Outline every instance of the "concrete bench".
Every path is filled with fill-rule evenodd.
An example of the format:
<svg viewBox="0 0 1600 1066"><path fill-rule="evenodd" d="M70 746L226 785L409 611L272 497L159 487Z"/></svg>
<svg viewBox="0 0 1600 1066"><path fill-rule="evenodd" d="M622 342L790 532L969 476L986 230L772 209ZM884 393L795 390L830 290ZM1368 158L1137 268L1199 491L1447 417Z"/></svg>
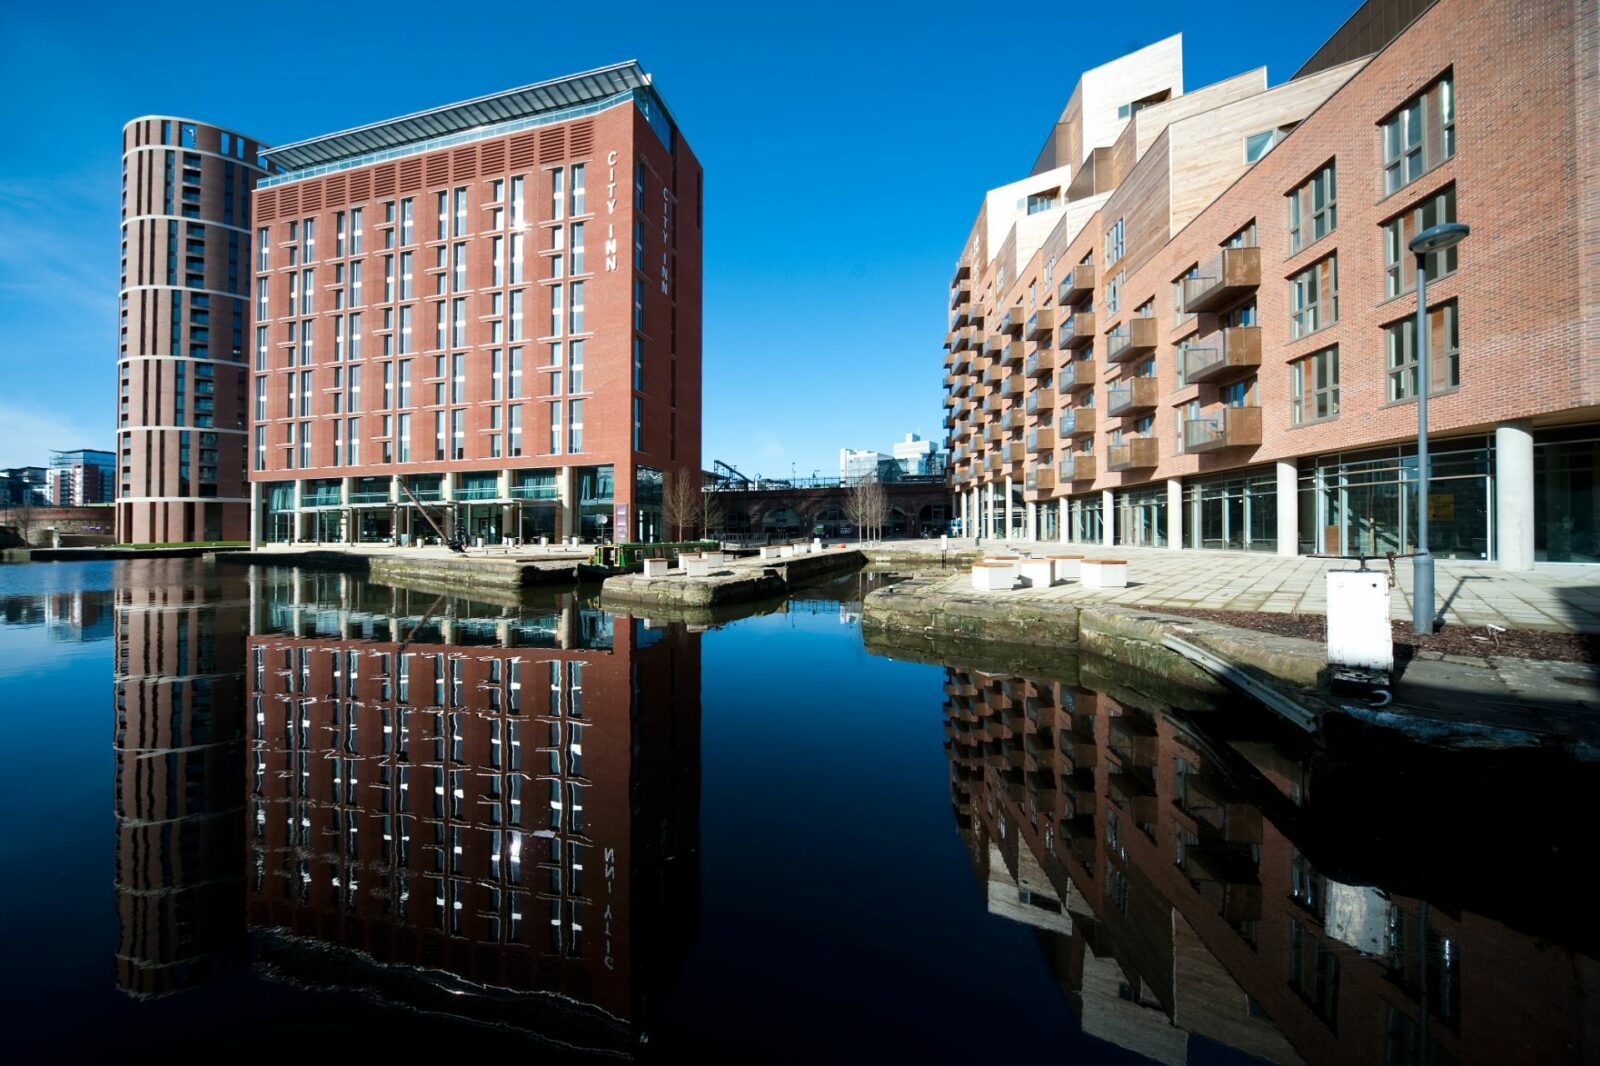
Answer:
<svg viewBox="0 0 1600 1066"><path fill-rule="evenodd" d="M726 552L721 550L702 552L701 557L711 564L716 565L720 565L728 562L728 557Z"/></svg>
<svg viewBox="0 0 1600 1066"><path fill-rule="evenodd" d="M647 578L666 577L668 570L669 560L663 557L647 558L643 560L643 575Z"/></svg>
<svg viewBox="0 0 1600 1066"><path fill-rule="evenodd" d="M1109 589L1118 589L1127 587L1127 564L1126 560L1104 559L1082 559L1081 564L1081 582L1084 588Z"/></svg>
<svg viewBox="0 0 1600 1066"><path fill-rule="evenodd" d="M1005 561L986 560L972 564L971 575L971 583L974 590L987 591L1009 591L1015 584L1016 571L1013 563Z"/></svg>
<svg viewBox="0 0 1600 1066"><path fill-rule="evenodd" d="M813 538L809 549L814 552L820 552L824 549L820 538Z"/></svg>
<svg viewBox="0 0 1600 1066"><path fill-rule="evenodd" d="M688 577L703 577L709 575L711 564L702 554L681 554L680 563Z"/></svg>
<svg viewBox="0 0 1600 1066"><path fill-rule="evenodd" d="M779 558L792 558L796 554L794 544L784 544L779 546Z"/></svg>
<svg viewBox="0 0 1600 1066"><path fill-rule="evenodd" d="M1053 583L1053 563L1048 559L1034 559L1030 558L1021 560L1018 564L1019 575L1031 588L1049 588Z"/></svg>
<svg viewBox="0 0 1600 1066"><path fill-rule="evenodd" d="M1084 556L1080 554L1052 554L1047 557L1054 566L1054 579L1061 582L1079 580L1081 565Z"/></svg>
<svg viewBox="0 0 1600 1066"><path fill-rule="evenodd" d="M759 550L759 558L763 560L773 560L781 558L782 547L778 545L762 545Z"/></svg>

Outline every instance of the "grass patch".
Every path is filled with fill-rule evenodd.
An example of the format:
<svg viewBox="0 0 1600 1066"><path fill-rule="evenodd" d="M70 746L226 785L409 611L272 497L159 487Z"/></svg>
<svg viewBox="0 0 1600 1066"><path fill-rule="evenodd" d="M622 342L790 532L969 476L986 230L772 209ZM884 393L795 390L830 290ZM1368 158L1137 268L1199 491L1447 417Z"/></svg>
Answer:
<svg viewBox="0 0 1600 1066"><path fill-rule="evenodd" d="M215 547L248 547L248 541L237 540L219 541L148 543L141 543L111 546L133 549L157 549Z"/></svg>

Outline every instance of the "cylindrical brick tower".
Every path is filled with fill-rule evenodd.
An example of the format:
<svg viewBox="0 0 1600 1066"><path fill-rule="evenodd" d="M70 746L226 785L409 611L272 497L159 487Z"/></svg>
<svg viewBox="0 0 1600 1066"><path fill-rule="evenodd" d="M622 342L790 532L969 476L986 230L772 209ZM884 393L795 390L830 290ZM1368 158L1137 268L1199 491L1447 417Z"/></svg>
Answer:
<svg viewBox="0 0 1600 1066"><path fill-rule="evenodd" d="M258 154L264 146L235 132L177 117L147 116L130 121L123 129L122 213L117 470L117 534L120 543L187 542L248 537L246 343L251 314L249 291L253 271L250 220L250 193L265 171Z"/></svg>

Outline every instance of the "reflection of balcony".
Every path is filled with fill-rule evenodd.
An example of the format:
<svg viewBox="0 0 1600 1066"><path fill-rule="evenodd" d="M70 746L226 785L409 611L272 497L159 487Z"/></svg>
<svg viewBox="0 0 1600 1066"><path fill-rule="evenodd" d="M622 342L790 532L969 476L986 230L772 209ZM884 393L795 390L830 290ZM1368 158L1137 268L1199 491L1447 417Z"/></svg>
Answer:
<svg viewBox="0 0 1600 1066"><path fill-rule="evenodd" d="M1080 311L1068 317L1059 328L1058 346L1062 348L1075 349L1092 345L1095 334L1095 314L1091 311Z"/></svg>
<svg viewBox="0 0 1600 1066"><path fill-rule="evenodd" d="M1152 377L1136 377L1112 385L1109 389L1106 409L1109 416L1115 417L1151 409L1157 405L1157 380Z"/></svg>
<svg viewBox="0 0 1600 1066"><path fill-rule="evenodd" d="M1096 380L1096 366L1093 360L1078 359L1061 368L1059 391L1065 392L1088 388L1092 388Z"/></svg>
<svg viewBox="0 0 1600 1066"><path fill-rule="evenodd" d="M1190 348L1182 351L1184 380L1189 383L1217 380L1229 376L1234 372L1258 368L1261 362L1261 345L1260 326L1237 326L1221 331L1221 345Z"/></svg>
<svg viewBox="0 0 1600 1066"><path fill-rule="evenodd" d="M1091 294L1096 285L1096 271L1093 263L1079 263L1061 281L1058 291L1058 303L1064 305Z"/></svg>
<svg viewBox="0 0 1600 1066"><path fill-rule="evenodd" d="M1224 248L1218 261L1214 262L1203 276L1184 279L1182 285L1183 307L1185 313L1219 310L1225 308L1259 287L1261 278L1259 247Z"/></svg>
<svg viewBox="0 0 1600 1066"><path fill-rule="evenodd" d="M1230 843L1260 844L1263 840L1263 821L1260 809L1253 804L1235 798L1221 782L1204 773L1187 773L1182 775L1175 799L1179 807L1200 825L1204 825Z"/></svg>
<svg viewBox="0 0 1600 1066"><path fill-rule="evenodd" d="M1055 327L1055 309L1050 307L1038 309L1028 318L1025 329L1025 338L1033 340L1043 340L1050 337Z"/></svg>
<svg viewBox="0 0 1600 1066"><path fill-rule="evenodd" d="M1113 362L1119 362L1154 349L1157 343L1157 324L1154 318L1136 317L1116 328L1108 336L1107 359Z"/></svg>
<svg viewBox="0 0 1600 1066"><path fill-rule="evenodd" d="M1078 436L1092 434L1096 429L1095 407L1075 407L1061 412L1057 420L1060 433L1064 436Z"/></svg>
<svg viewBox="0 0 1600 1066"><path fill-rule="evenodd" d="M1205 452L1222 450L1228 448L1254 446L1261 444L1261 409L1257 407L1224 407L1220 412L1183 421L1184 449L1189 452Z"/></svg>
<svg viewBox="0 0 1600 1066"><path fill-rule="evenodd" d="M1136 824L1147 825L1155 822L1159 804L1153 789L1138 777L1127 773L1113 773L1108 775L1109 796L1116 805L1129 812Z"/></svg>
<svg viewBox="0 0 1600 1066"><path fill-rule="evenodd" d="M1055 442L1053 429L1047 428L1039 428L1029 432L1027 436L1027 446L1029 451L1049 450L1054 447Z"/></svg>
<svg viewBox="0 0 1600 1066"><path fill-rule="evenodd" d="M1093 480L1097 475L1097 468L1096 457L1092 454L1076 454L1069 458L1064 458L1061 462L1061 471L1064 478L1079 481Z"/></svg>
<svg viewBox="0 0 1600 1066"><path fill-rule="evenodd" d="M1158 465L1159 457L1157 440L1151 437L1126 438L1123 443L1110 445L1108 449L1108 461L1107 466L1109 471L1121 471L1152 468Z"/></svg>

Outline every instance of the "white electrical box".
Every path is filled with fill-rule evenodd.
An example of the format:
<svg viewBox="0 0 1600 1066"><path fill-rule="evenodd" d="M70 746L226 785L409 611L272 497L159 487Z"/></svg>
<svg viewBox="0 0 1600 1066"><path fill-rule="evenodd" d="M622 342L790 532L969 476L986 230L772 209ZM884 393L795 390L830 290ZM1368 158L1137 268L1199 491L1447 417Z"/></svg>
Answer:
<svg viewBox="0 0 1600 1066"><path fill-rule="evenodd" d="M1386 684L1393 667L1393 640L1390 619L1391 596L1388 576L1384 571L1362 570L1332 571L1327 574L1327 657L1336 677L1343 672L1382 674L1381 678L1374 679Z"/></svg>

